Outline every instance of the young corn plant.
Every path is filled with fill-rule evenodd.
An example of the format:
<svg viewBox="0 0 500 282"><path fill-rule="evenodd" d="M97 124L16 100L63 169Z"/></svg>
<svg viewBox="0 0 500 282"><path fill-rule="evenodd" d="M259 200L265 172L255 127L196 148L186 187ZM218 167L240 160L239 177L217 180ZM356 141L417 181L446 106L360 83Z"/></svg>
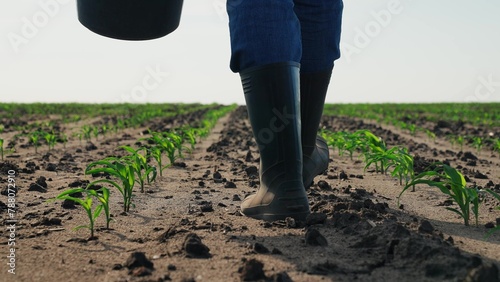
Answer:
<svg viewBox="0 0 500 282"><path fill-rule="evenodd" d="M473 137L473 144L476 149L478 154L480 154L480 152L483 146L483 141L481 137L477 136L475 137Z"/></svg>
<svg viewBox="0 0 500 282"><path fill-rule="evenodd" d="M387 169L390 160L389 156L392 155L397 148L395 147L389 150L388 150L386 145L384 141L379 137L367 130L361 130L357 133L362 135L364 139L363 144L365 148L363 150L365 157L365 162L368 164L365 166L365 170L370 164L375 164L376 172L380 172L382 174L386 174Z"/></svg>
<svg viewBox="0 0 500 282"><path fill-rule="evenodd" d="M477 188L467 188L465 178L460 172L446 164L437 164L435 169L431 171L426 171L414 177L404 188L397 199L399 199L404 192L412 186L419 184L426 184L429 186L439 188L441 192L447 195L458 205L459 209L448 207L445 208L456 213L462 217L466 226L469 226L471 208L475 218L476 227L478 225L479 207L480 202Z"/></svg>
<svg viewBox="0 0 500 282"><path fill-rule="evenodd" d="M106 135L109 131L110 130L110 126L107 124L103 124L100 129L101 133L102 133L103 137L106 137Z"/></svg>
<svg viewBox="0 0 500 282"><path fill-rule="evenodd" d="M40 140L41 132L39 131L35 131L31 133L29 137L30 141L33 145L35 149L35 153L37 153L38 148L41 144L40 145Z"/></svg>
<svg viewBox="0 0 500 282"><path fill-rule="evenodd" d="M118 179L115 181L108 179L103 179L97 180L89 184L89 186L99 183L106 183L110 184L116 188L121 194L123 198L123 208L124 212L128 212L131 205L131 201L133 193L133 188L136 181L135 178L135 171L132 165L125 161L115 157L109 157L102 160L90 163L85 170L85 174L88 175L102 173L106 173Z"/></svg>
<svg viewBox="0 0 500 282"><path fill-rule="evenodd" d="M191 153L195 148L196 143L197 143L196 139L197 133L197 128L185 127L181 129L182 134L182 138L187 140L188 141L190 145L190 149L189 152Z"/></svg>
<svg viewBox="0 0 500 282"><path fill-rule="evenodd" d="M72 134L73 137L77 137L80 143L81 144L82 144L83 136L84 135L80 132L77 132Z"/></svg>
<svg viewBox="0 0 500 282"><path fill-rule="evenodd" d="M429 140L433 142L434 143L436 143L436 134L433 132L427 129L426 128L425 132Z"/></svg>
<svg viewBox="0 0 500 282"><path fill-rule="evenodd" d="M59 139L60 137L60 140L63 144L64 149L66 149L66 145L68 141L68 137L65 133L61 133Z"/></svg>
<svg viewBox="0 0 500 282"><path fill-rule="evenodd" d="M4 139L0 138L0 151L1 159L3 162L4 158L4 149L3 147L4 143Z"/></svg>
<svg viewBox="0 0 500 282"><path fill-rule="evenodd" d="M152 166L148 164L147 155L147 149L142 147L138 149L134 149L129 146L120 146L124 149L131 154L123 158L128 161L133 168L136 176L137 176L136 181L140 186L141 192L144 193L144 185L147 180L148 184L152 182L156 179L157 173L156 167ZM145 151L145 154L141 154L140 151Z"/></svg>
<svg viewBox="0 0 500 282"><path fill-rule="evenodd" d="M152 132L152 137L148 138L148 140L152 140L155 144L162 152L166 153L171 165L177 160L178 156L177 151L179 147L179 143L182 142L176 138L173 134L168 133L164 134L156 132ZM177 144L174 142L178 142Z"/></svg>
<svg viewBox="0 0 500 282"><path fill-rule="evenodd" d="M161 148L158 146L154 146L149 149L149 153L156 161L158 165L158 168L160 176L161 178L163 175L163 170L164 170L171 166L173 164L168 164L164 166L163 165L162 156L163 152Z"/></svg>
<svg viewBox="0 0 500 282"><path fill-rule="evenodd" d="M53 132L49 133L50 132L45 132L44 131L43 136L48 146L49 150L55 149L54 148L57 142L57 137Z"/></svg>
<svg viewBox="0 0 500 282"><path fill-rule="evenodd" d="M93 126L92 129L92 135L94 136L95 140L99 140L98 139L100 133L100 129L99 126Z"/></svg>
<svg viewBox="0 0 500 282"><path fill-rule="evenodd" d="M197 129L197 134L199 138L200 143L201 141L201 140L207 137L210 133L210 128L204 127Z"/></svg>
<svg viewBox="0 0 500 282"><path fill-rule="evenodd" d="M365 153L368 147L366 141L364 133L359 131L358 132L352 133L346 133L342 134L345 135L337 141L341 142L337 146L341 145L343 146L342 150L349 152L349 156L352 161L353 159L354 152L361 150L363 154L364 153Z"/></svg>
<svg viewBox="0 0 500 282"><path fill-rule="evenodd" d="M408 152L407 148L397 148L396 152L390 156L391 165L389 165L393 167L391 174L391 176L398 178L400 185L403 185L403 179L406 186L410 180L414 178L414 160L412 156ZM413 185L412 192L415 188Z"/></svg>
<svg viewBox="0 0 500 282"><path fill-rule="evenodd" d="M411 136L415 136L416 134L417 129L418 129L416 125L414 124L409 124L407 127L407 128L409 131Z"/></svg>
<svg viewBox="0 0 500 282"><path fill-rule="evenodd" d="M493 150L499 153L500 153L500 139L497 138L497 139L493 141Z"/></svg>
<svg viewBox="0 0 500 282"><path fill-rule="evenodd" d="M385 150L381 150L378 146L374 150L366 154L365 157L366 164L364 169L366 170L370 165L375 164L376 168L376 172L380 172L382 174L386 174L387 171L391 164L391 162L395 161L396 156L394 152L397 150L397 147L394 147L389 150L383 151ZM379 166L380 163L380 168Z"/></svg>
<svg viewBox="0 0 500 282"><path fill-rule="evenodd" d="M460 151L464 152L463 151L463 147L465 140L465 138L461 135L460 135L456 137L455 141L460 147Z"/></svg>
<svg viewBox="0 0 500 282"><path fill-rule="evenodd" d="M322 130L321 134L322 136L325 140L328 146L332 147L333 148L337 148L339 156L342 156L346 141L343 134L342 135L340 131L335 133L327 130Z"/></svg>
<svg viewBox="0 0 500 282"><path fill-rule="evenodd" d="M87 191L91 191L81 188L76 188L74 189L70 189L63 192L56 197L56 199L65 200L69 200L77 203L84 208L87 214L89 221L89 225L81 225L74 228L76 230L83 228L86 228L90 230L90 236L89 240L91 239L95 239L94 234L94 230L95 222L98 217L104 208L102 204L96 206L93 211L93 196ZM82 199L71 196L73 194L79 192L85 193L86 197Z"/></svg>
<svg viewBox="0 0 500 282"><path fill-rule="evenodd" d="M90 141L91 139L91 135L93 130L91 126L89 125L83 125L81 129L81 135L85 140Z"/></svg>
<svg viewBox="0 0 500 282"><path fill-rule="evenodd" d="M174 132L168 132L164 133L165 138L167 138L175 148L172 154L176 154L176 151L179 158L184 158L182 153L185 147L183 146L184 140L182 137ZM167 153L169 154L168 150Z"/></svg>
<svg viewBox="0 0 500 282"><path fill-rule="evenodd" d="M109 224L112 220L109 207L109 202L110 192L108 188L104 187L103 187L98 190L94 190L90 189L89 190L87 186L86 192L96 198L101 204L105 213L106 219L106 229L109 229Z"/></svg>

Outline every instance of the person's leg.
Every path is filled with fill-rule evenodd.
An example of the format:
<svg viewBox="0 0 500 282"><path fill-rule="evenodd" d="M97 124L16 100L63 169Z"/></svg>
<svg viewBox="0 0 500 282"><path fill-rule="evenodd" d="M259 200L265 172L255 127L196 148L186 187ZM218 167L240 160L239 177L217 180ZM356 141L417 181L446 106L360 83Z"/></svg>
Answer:
<svg viewBox="0 0 500 282"><path fill-rule="evenodd" d="M233 72L238 72L253 67L274 63L291 61L300 63L301 57L301 45L300 24L293 10L294 5L293 0L227 0L227 10L229 17L229 22L231 45L231 56L230 67Z"/></svg>
<svg viewBox="0 0 500 282"><path fill-rule="evenodd" d="M308 188L312 183L314 177L328 168L328 148L325 141L317 135L326 95L332 72L334 61L340 57L340 51L339 46L343 5L342 0L295 0L295 12L301 24L302 48L300 83L301 116L302 124L303 171L304 183Z"/></svg>
<svg viewBox="0 0 500 282"><path fill-rule="evenodd" d="M260 187L256 194L246 198L241 205L241 212L247 216L271 221L291 217L302 220L310 213L309 206L302 178L302 148L301 143L299 77L301 51L300 24L293 10L293 0L228 0L227 4L232 48L231 69L240 73L249 117L254 137L260 151Z"/></svg>

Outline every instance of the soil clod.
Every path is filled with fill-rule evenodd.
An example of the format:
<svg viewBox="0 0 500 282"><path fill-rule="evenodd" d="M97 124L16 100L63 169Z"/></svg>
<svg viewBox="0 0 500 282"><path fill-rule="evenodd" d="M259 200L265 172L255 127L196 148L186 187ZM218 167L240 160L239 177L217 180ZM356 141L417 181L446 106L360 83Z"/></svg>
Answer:
<svg viewBox="0 0 500 282"><path fill-rule="evenodd" d="M44 193L47 192L47 188L48 186L46 182L46 178L44 176L40 176L36 181L36 182L30 184L28 191L35 191Z"/></svg>
<svg viewBox="0 0 500 282"><path fill-rule="evenodd" d="M200 237L194 233L191 233L186 236L183 246L184 251L186 252L186 256L188 257L195 258L209 258L213 255L210 254L210 250L207 246L203 244Z"/></svg>
<svg viewBox="0 0 500 282"><path fill-rule="evenodd" d="M243 266L239 268L238 272L240 273L240 277L241 281L255 281L264 280L267 278L264 272L263 267L264 269L264 264L261 262L255 259L251 259L244 262Z"/></svg>
<svg viewBox="0 0 500 282"><path fill-rule="evenodd" d="M305 236L305 240L306 244L313 246L328 246L328 242L326 238L316 229L312 228L309 228L306 232Z"/></svg>
<svg viewBox="0 0 500 282"><path fill-rule="evenodd" d="M418 228L419 231L423 233L427 233L431 234L434 230L434 228L431 223L427 220L422 220Z"/></svg>
<svg viewBox="0 0 500 282"><path fill-rule="evenodd" d="M154 268L154 264L146 257L145 253L141 252L133 252L128 258L125 263L124 266L131 270L137 268L143 267L147 268L152 269Z"/></svg>

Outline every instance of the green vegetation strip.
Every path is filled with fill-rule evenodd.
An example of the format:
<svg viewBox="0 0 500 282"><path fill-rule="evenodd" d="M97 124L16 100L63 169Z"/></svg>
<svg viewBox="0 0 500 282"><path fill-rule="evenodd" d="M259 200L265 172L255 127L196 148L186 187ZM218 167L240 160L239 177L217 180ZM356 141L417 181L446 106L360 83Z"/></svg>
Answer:
<svg viewBox="0 0 500 282"><path fill-rule="evenodd" d="M500 139L498 135L498 129L500 125L500 103L439 103L437 104L327 104L324 108L324 116L342 116L354 118L359 118L372 120L380 124L392 125L415 136L418 132L422 132L426 134L430 141L435 141L436 137L436 132L431 129L420 126L426 123L432 123L436 125L439 123L455 123L477 127L480 126L491 131L485 132L480 135L463 136L459 134L450 134L446 137L453 146L458 145L462 151L465 143L475 148L479 154L485 145L486 145L494 151L500 152Z"/></svg>

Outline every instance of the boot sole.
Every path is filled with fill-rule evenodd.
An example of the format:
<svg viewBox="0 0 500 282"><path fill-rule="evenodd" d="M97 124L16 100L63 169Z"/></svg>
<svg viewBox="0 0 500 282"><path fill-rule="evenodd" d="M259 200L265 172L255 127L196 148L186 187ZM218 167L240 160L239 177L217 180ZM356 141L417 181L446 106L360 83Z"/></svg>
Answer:
<svg viewBox="0 0 500 282"><path fill-rule="evenodd" d="M242 211L240 209L240 214L244 216L250 217L256 219L271 222L279 220L283 220L289 217L299 221L305 221L307 217L310 213L309 211L305 212L295 213L277 214L273 213L266 213L250 214L246 214Z"/></svg>
<svg viewBox="0 0 500 282"><path fill-rule="evenodd" d="M305 198L290 198L283 197L276 200L278 201L265 206L257 206L245 209L246 210L239 210L242 215L256 219L268 221L284 220L288 217L291 217L297 220L301 221L305 221L306 218L310 213L309 205L307 197ZM288 204L284 203L288 202Z"/></svg>

